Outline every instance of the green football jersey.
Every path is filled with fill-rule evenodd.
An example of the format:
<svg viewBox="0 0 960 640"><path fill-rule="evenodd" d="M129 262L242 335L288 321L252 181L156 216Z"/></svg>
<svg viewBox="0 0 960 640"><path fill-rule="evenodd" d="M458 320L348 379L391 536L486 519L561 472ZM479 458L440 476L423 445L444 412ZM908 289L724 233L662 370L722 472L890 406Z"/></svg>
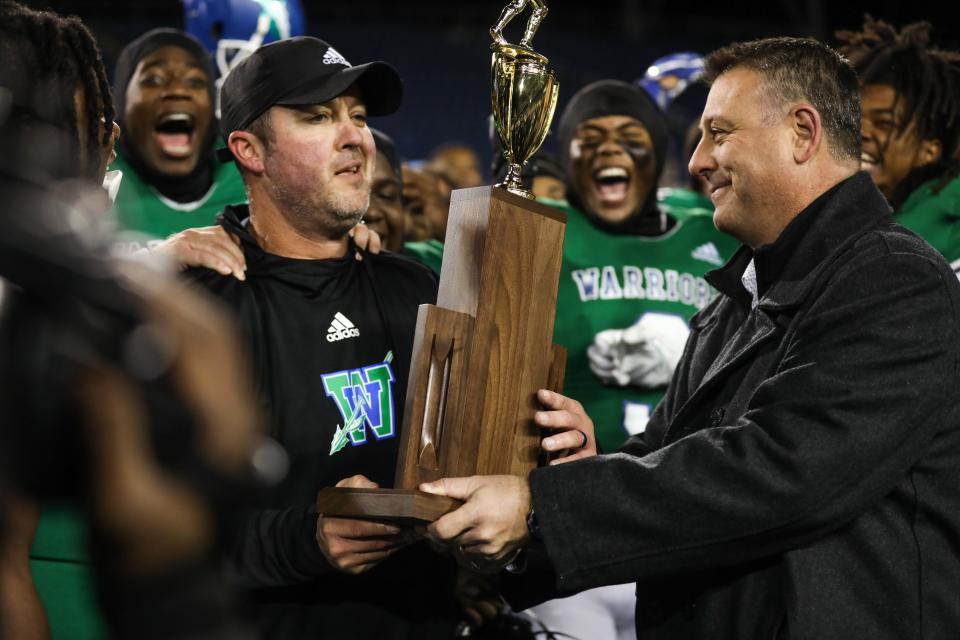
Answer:
<svg viewBox="0 0 960 640"><path fill-rule="evenodd" d="M411 242L406 242L403 247L402 253L417 260L439 274L441 270L444 244L438 240L434 239L430 239L425 241Z"/></svg>
<svg viewBox="0 0 960 640"><path fill-rule="evenodd" d="M213 184L208 192L199 200L189 203L179 203L166 198L142 180L120 155L110 166L111 170L120 169L123 175L114 205L118 229L118 247L124 254L149 246L152 242L162 240L172 234L194 227L210 226L216 224L216 216L228 205L248 202L241 175L233 162L218 164L215 171Z"/></svg>
<svg viewBox="0 0 960 640"><path fill-rule="evenodd" d="M31 551L30 567L33 579L42 601L53 638L68 638L72 640L96 640L109 636L96 604L94 580L86 551L87 519L77 507L44 507Z"/></svg>
<svg viewBox="0 0 960 640"><path fill-rule="evenodd" d="M610 234L592 225L583 213L562 202L545 202L564 210L568 217L559 288L554 341L568 349L564 393L582 403L588 415L593 419L601 448L607 452L617 449L628 436L643 431L650 414L663 395L663 389L646 391L635 388L604 385L589 368L587 350L597 333L609 329L624 329L634 324L646 313L670 314L687 320L710 301L717 293L702 277L706 272L722 265L739 245L737 241L715 230L710 209L690 205L704 202L698 195L685 190L661 189L657 196L662 211L669 212L678 222L673 229L658 237Z"/></svg>
<svg viewBox="0 0 960 640"><path fill-rule="evenodd" d="M935 248L957 269L960 265L960 209L960 176L952 180L938 193L932 192L937 181L931 181L922 185L911 194L894 216L895 221L917 233Z"/></svg>

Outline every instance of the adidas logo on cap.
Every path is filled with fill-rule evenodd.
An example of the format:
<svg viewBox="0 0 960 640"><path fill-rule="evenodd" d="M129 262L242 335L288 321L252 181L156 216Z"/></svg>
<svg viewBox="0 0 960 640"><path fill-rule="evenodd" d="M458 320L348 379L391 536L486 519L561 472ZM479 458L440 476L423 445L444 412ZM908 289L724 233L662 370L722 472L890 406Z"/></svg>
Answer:
<svg viewBox="0 0 960 640"><path fill-rule="evenodd" d="M337 312L328 329L326 338L328 342L335 342L350 338L359 337L360 333L353 323L345 316L341 313Z"/></svg>
<svg viewBox="0 0 960 640"><path fill-rule="evenodd" d="M325 53L322 62L327 65L343 65L348 67L352 66L341 54L332 47L329 47Z"/></svg>

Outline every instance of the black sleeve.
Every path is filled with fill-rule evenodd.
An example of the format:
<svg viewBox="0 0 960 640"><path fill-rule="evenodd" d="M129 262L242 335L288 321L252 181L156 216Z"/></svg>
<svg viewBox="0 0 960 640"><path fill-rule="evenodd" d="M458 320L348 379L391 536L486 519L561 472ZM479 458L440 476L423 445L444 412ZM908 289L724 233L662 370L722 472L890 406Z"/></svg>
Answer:
<svg viewBox="0 0 960 640"><path fill-rule="evenodd" d="M314 540L318 514L312 506L290 508L281 510L251 510L242 520L234 542L229 560L231 571L236 577L240 586L246 588L257 588L287 586L306 582L333 571Z"/></svg>
<svg viewBox="0 0 960 640"><path fill-rule="evenodd" d="M524 610L550 600L571 595L571 593L560 591L557 587L556 571L543 545L534 545L524 550L523 569L516 573L506 570L501 573L499 586L501 594L515 612Z"/></svg>
<svg viewBox="0 0 960 640"><path fill-rule="evenodd" d="M882 265L873 259L836 277L813 306L784 355L780 368L754 390L747 412L732 423L703 429L642 457L620 453L534 470L530 477L532 496L546 545L562 589L580 589L744 563L804 546L849 522L888 493L920 458L937 430L950 423L943 399L955 393L957 317L942 276L927 261L908 255L890 255Z"/></svg>

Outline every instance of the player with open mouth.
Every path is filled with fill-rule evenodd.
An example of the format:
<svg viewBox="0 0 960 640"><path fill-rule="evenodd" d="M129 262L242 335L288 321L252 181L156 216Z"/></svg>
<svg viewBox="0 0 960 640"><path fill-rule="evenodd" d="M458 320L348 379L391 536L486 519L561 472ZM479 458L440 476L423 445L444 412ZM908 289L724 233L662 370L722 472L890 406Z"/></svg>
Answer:
<svg viewBox="0 0 960 640"><path fill-rule="evenodd" d="M115 205L125 250L141 248L188 228L215 224L216 215L225 205L246 200L241 179L233 163L220 163L214 153L217 129L214 113L214 71L208 54L201 43L190 35L176 29L154 29L126 46L118 58L114 81L114 96L122 130L117 159L111 167L123 173Z"/></svg>

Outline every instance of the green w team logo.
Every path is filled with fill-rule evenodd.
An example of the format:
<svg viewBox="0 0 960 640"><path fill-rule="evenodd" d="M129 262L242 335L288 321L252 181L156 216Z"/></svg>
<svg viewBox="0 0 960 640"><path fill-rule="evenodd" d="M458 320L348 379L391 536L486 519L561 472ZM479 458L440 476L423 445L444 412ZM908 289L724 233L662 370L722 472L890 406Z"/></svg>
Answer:
<svg viewBox="0 0 960 640"><path fill-rule="evenodd" d="M344 421L342 427L338 425L332 441L329 455L333 455L346 447L348 442L355 446L367 443L367 431L368 427L378 441L396 436L396 425L392 391L392 385L395 379L390 364L393 358L392 352L388 352L382 363L356 369L350 369L321 376L326 395L335 401Z"/></svg>

